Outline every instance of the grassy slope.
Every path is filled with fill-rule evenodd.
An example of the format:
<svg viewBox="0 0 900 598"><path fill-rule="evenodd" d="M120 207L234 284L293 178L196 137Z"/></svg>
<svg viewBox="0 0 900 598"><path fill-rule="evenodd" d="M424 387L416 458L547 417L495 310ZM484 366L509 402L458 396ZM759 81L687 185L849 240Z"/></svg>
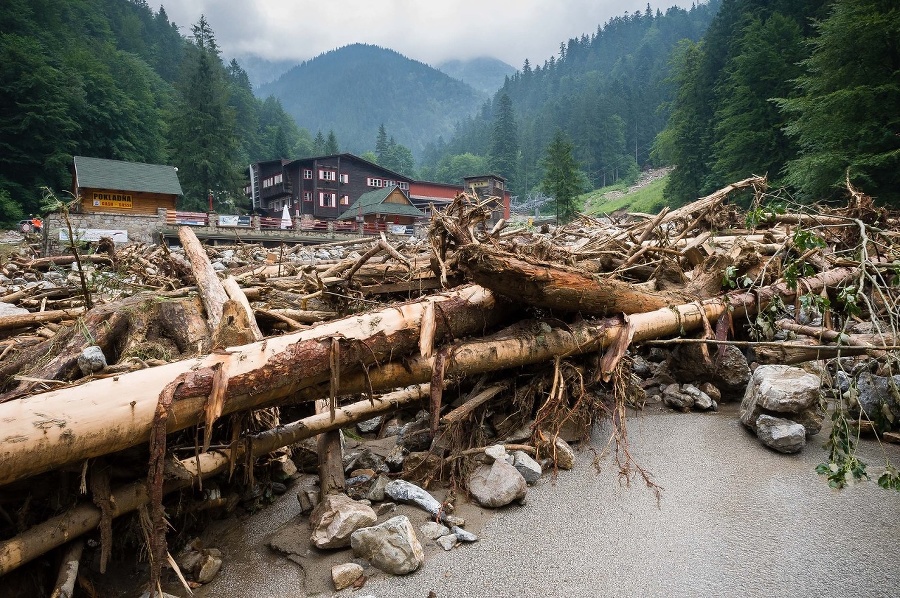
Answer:
<svg viewBox="0 0 900 598"><path fill-rule="evenodd" d="M589 206L588 213L593 215L610 213L624 209L630 212L657 213L665 204L663 197L663 191L668 177L663 177L629 194L625 185L621 184L606 187L592 191L579 197L580 205ZM624 196L604 201L603 196L612 191L626 192Z"/></svg>

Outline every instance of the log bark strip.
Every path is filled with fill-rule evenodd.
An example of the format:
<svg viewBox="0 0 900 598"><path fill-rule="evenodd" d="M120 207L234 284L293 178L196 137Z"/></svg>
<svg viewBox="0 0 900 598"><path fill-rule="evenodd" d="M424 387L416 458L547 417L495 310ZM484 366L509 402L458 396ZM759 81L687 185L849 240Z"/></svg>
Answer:
<svg viewBox="0 0 900 598"><path fill-rule="evenodd" d="M329 380L331 338L341 339L341 369L345 372L412 353L418 345L420 319L427 304L434 301L439 312L437 338L478 334L501 320L504 310L495 308L494 295L476 284L420 300L321 324L315 328L238 347L198 360L183 361L92 382L76 387L21 398L0 405L0 485L68 464L147 442L161 389L178 378L182 380L175 395L167 429L170 433L200 422L218 364L228 362L229 381L222 414L266 406L306 388Z"/></svg>

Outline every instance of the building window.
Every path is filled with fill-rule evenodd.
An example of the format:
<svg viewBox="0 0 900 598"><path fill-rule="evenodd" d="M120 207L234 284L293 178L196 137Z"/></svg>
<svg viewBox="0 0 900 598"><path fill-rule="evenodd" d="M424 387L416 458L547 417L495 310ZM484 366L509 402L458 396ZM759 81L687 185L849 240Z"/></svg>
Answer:
<svg viewBox="0 0 900 598"><path fill-rule="evenodd" d="M319 195L319 205L322 207L327 207L332 208L336 207L336 193L320 192Z"/></svg>
<svg viewBox="0 0 900 598"><path fill-rule="evenodd" d="M348 184L349 182L349 174L345 173L344 173L340 175L340 182L343 184Z"/></svg>
<svg viewBox="0 0 900 598"><path fill-rule="evenodd" d="M336 172L329 170L319 170L319 179L327 181L336 181Z"/></svg>
<svg viewBox="0 0 900 598"><path fill-rule="evenodd" d="M303 178L306 179L312 179L313 177L313 171L310 169L304 169L303 172Z"/></svg>
<svg viewBox="0 0 900 598"><path fill-rule="evenodd" d="M371 178L367 178L367 185L371 187L377 187L379 188L384 186L384 182L382 179L378 178L373 178L369 177Z"/></svg>
<svg viewBox="0 0 900 598"><path fill-rule="evenodd" d="M387 187L391 187L396 186L396 181L390 180L385 180L384 182L384 186Z"/></svg>
<svg viewBox="0 0 900 598"><path fill-rule="evenodd" d="M407 190L409 189L409 183L400 181L399 185L400 189Z"/></svg>
<svg viewBox="0 0 900 598"><path fill-rule="evenodd" d="M274 184L278 184L282 183L283 179L283 175L281 174L277 174L279 175L274 176L273 181Z"/></svg>
<svg viewBox="0 0 900 598"><path fill-rule="evenodd" d="M344 194L346 195L341 195L340 204L343 205L349 205L349 195Z"/></svg>
<svg viewBox="0 0 900 598"><path fill-rule="evenodd" d="M303 195L303 200L311 202L312 200L312 192L308 191L305 191Z"/></svg>

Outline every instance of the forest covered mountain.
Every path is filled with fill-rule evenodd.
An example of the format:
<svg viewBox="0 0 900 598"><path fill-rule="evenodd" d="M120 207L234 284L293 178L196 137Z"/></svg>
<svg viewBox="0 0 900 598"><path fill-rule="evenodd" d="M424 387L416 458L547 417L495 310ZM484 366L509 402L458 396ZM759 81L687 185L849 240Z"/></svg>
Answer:
<svg viewBox="0 0 900 598"><path fill-rule="evenodd" d="M543 64L532 65L528 60L477 113L459 123L453 135L432 142L423 154L423 176L448 183L457 178L461 166L479 163L507 178L514 193L528 193L544 179L543 158L552 139L560 130L572 140L575 156L585 174L587 184L592 188L637 175L639 165L648 164L655 136L666 126L672 94L670 56L681 40L699 41L722 3L718 0L696 4L689 10L673 7L664 12L650 9L613 18L593 31L561 43L559 55L549 57Z"/></svg>
<svg viewBox="0 0 900 598"><path fill-rule="evenodd" d="M478 90L491 95L504 84L506 77L514 74L517 69L498 59L484 56L466 60L451 60L442 62L437 65L437 69L454 78L464 82Z"/></svg>
<svg viewBox="0 0 900 598"><path fill-rule="evenodd" d="M334 131L343 150L358 153L371 150L379 128L383 124L391 136L418 156L429 140L452 132L455 123L477 111L483 97L471 87L425 64L405 57L395 51L365 44L352 44L320 55L295 67L273 82L260 87L258 94L277 98L300 126L312 131Z"/></svg>

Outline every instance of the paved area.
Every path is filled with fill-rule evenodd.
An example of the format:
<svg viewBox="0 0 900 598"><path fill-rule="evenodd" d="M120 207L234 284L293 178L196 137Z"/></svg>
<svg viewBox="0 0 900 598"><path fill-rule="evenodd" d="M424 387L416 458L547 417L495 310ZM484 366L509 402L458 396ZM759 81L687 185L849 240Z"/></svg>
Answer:
<svg viewBox="0 0 900 598"><path fill-rule="evenodd" d="M446 552L431 552L424 568L406 577L373 576L361 590L340 592L338 596L389 598L464 597L705 596L802 596L898 596L900 549L900 495L867 482L840 491L832 490L813 470L824 458L824 432L796 456L779 455L764 448L738 424L735 404L720 412L681 414L656 409L629 419L630 451L664 489L660 504L638 478L629 488L619 484L611 459L603 458L599 475L592 464L594 453L582 450L576 470L560 473L555 482L547 475L529 491L527 505L499 510L480 531L481 541ZM306 595L298 590L298 566L288 561L272 562L264 547L249 546L259 569L227 559L219 578L201 591L203 598L249 596L292 597ZM871 472L879 472L885 453L870 441L861 448ZM246 529L248 543L257 542L272 523L260 526L249 520ZM894 463L900 463L900 448L887 446L887 454ZM593 445L599 450L607 440L601 429Z"/></svg>

